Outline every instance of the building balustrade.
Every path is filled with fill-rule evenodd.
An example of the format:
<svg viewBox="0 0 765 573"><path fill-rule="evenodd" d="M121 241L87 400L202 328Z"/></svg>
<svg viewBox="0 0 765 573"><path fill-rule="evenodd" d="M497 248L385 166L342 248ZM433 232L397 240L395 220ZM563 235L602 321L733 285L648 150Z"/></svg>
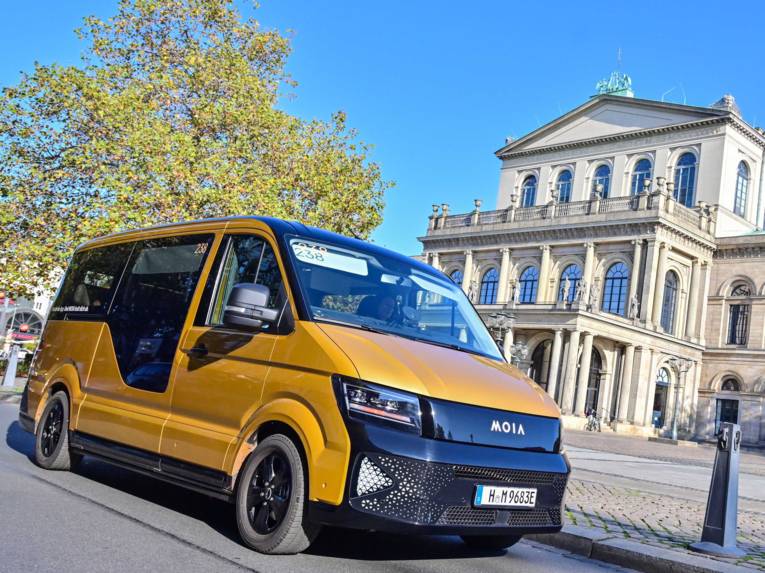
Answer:
<svg viewBox="0 0 765 573"><path fill-rule="evenodd" d="M447 229L456 229L475 226L509 224L517 222L559 220L567 217L586 216L644 211L673 218L688 227L708 233L714 233L715 215L708 205L701 203L695 208L689 208L676 201L665 193L654 192L628 196L600 198L595 195L591 200L563 203L551 202L545 205L519 208L512 206L505 209L480 212L478 208L471 213L449 215L447 210L440 215L434 210L429 228L429 234Z"/></svg>

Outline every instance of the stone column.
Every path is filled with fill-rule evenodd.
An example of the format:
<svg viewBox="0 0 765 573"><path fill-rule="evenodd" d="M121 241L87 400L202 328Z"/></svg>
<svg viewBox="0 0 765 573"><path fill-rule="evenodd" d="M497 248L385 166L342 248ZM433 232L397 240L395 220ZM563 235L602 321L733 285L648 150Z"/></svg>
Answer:
<svg viewBox="0 0 765 573"><path fill-rule="evenodd" d="M697 258L692 261L691 281L688 302L688 308L686 320L686 337L696 341L697 337L697 320L701 278L700 277L700 260Z"/></svg>
<svg viewBox="0 0 765 573"><path fill-rule="evenodd" d="M587 287L583 293L582 300L587 301L589 297L589 293L591 289L592 285L594 269L594 254L595 246L593 242L588 242L584 244L585 250L585 260L582 278L582 280L586 283Z"/></svg>
<svg viewBox="0 0 765 573"><path fill-rule="evenodd" d="M465 254L465 260L463 274L462 286L462 290L466 293L470 292L469 291L472 278L473 264L473 254L472 250L467 250L463 253Z"/></svg>
<svg viewBox="0 0 765 573"><path fill-rule="evenodd" d="M539 281L538 285L536 303L543 303L547 302L547 292L549 288L550 258L550 248L548 245L544 245L539 247L542 253L540 268Z"/></svg>
<svg viewBox="0 0 765 573"><path fill-rule="evenodd" d="M657 269L653 282L655 282L654 291L654 296L652 310L652 319L653 325L657 327L660 325L665 281L666 269L668 252L672 248L663 242L660 246Z"/></svg>
<svg viewBox="0 0 765 573"><path fill-rule="evenodd" d="M503 353L507 361L510 362L511 360L510 351L512 347L514 340L514 334L512 329L508 328L503 341Z"/></svg>
<svg viewBox="0 0 765 573"><path fill-rule="evenodd" d="M702 277L701 313L698 327L697 336L701 345L705 345L705 331L706 317L710 284L711 270L711 265L710 261L701 261L703 279Z"/></svg>
<svg viewBox="0 0 765 573"><path fill-rule="evenodd" d="M643 288L641 306L641 319L648 328L651 324L652 312L656 271L658 264L658 249L655 240L648 240L646 258L646 267L643 276Z"/></svg>
<svg viewBox="0 0 765 573"><path fill-rule="evenodd" d="M585 331L584 341L582 348L576 395L575 413L579 416L584 416L585 412L585 404L590 371L591 357L594 334Z"/></svg>
<svg viewBox="0 0 765 573"><path fill-rule="evenodd" d="M648 371L644 377L646 379L646 394L643 396L642 417L639 411L639 401L636 407L635 419L635 423L639 423L650 428L652 424L652 416L656 385L656 378L658 367L657 363L659 355L654 349L649 350L648 361L649 367Z"/></svg>
<svg viewBox="0 0 765 573"><path fill-rule="evenodd" d="M617 417L617 421L622 422L626 421L628 414L629 403L633 373L634 352L635 348L633 344L627 344L625 350L625 355L623 363L618 401Z"/></svg>
<svg viewBox="0 0 765 573"><path fill-rule="evenodd" d="M557 328L554 332L551 355L549 366L549 372L547 390L548 394L554 398L557 387L562 345L562 330Z"/></svg>
<svg viewBox="0 0 765 573"><path fill-rule="evenodd" d="M629 293L626 306L628 311L627 314L629 317L629 309L630 311L633 297L637 294L638 286L641 274L639 266L640 267L642 247L642 241L638 239L631 241L633 245L633 262L630 276Z"/></svg>
<svg viewBox="0 0 765 573"><path fill-rule="evenodd" d="M497 302L501 304L504 304L508 302L508 286L510 267L510 249L506 248L500 249L501 257Z"/></svg>
<svg viewBox="0 0 765 573"><path fill-rule="evenodd" d="M603 423L610 423L610 413L611 393L613 385L614 375L614 371L606 371L601 374L600 382L599 380L600 388L596 409Z"/></svg>
<svg viewBox="0 0 765 573"><path fill-rule="evenodd" d="M439 255L438 252L433 252L431 255L431 266L435 268L437 270L441 270L440 267Z"/></svg>
<svg viewBox="0 0 765 573"><path fill-rule="evenodd" d="M562 398L562 409L564 413L571 414L573 410L576 381L580 331L574 330L570 332L569 339L567 362Z"/></svg>

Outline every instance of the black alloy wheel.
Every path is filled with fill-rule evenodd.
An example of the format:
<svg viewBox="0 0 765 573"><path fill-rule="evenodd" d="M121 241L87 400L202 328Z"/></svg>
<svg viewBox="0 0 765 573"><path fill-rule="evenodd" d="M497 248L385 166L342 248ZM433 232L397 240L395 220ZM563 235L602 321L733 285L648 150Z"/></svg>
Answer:
<svg viewBox="0 0 765 573"><path fill-rule="evenodd" d="M78 464L82 457L81 453L69 449L69 399L65 391L57 391L50 396L41 414L35 430L35 452L34 457L37 464L46 469L53 470L69 470Z"/></svg>
<svg viewBox="0 0 765 573"><path fill-rule="evenodd" d="M292 475L289 463L279 451L273 451L262 460L255 470L250 485L247 502L247 512L251 525L256 532L262 535L267 535L276 530L283 521L289 507L292 490Z"/></svg>
<svg viewBox="0 0 765 573"><path fill-rule="evenodd" d="M61 438L64 421L64 414L63 405L60 401L56 401L48 412L43 424L41 431L40 447L42 453L46 458L51 456L56 449Z"/></svg>
<svg viewBox="0 0 765 573"><path fill-rule="evenodd" d="M239 474L235 498L237 526L243 541L250 547L264 554L292 554L301 552L308 548L319 532L320 526L309 521L306 514L308 491L307 471L302 454L298 447L300 443L283 434L273 434L260 441L253 452L247 458Z"/></svg>

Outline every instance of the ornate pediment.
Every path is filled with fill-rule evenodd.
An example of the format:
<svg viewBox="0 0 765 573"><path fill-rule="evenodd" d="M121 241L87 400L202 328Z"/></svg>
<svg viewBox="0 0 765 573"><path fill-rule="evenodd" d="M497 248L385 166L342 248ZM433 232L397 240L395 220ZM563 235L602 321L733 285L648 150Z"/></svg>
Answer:
<svg viewBox="0 0 765 573"><path fill-rule="evenodd" d="M611 95L599 95L554 121L507 145L496 152L499 156L537 149L541 149L629 133L654 130L663 127L690 124L707 119L721 117L731 113L725 110L666 103Z"/></svg>

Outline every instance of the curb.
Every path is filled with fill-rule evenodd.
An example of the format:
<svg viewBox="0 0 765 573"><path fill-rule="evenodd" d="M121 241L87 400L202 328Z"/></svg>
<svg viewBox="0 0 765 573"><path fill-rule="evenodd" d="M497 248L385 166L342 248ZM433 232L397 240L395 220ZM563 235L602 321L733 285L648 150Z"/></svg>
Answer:
<svg viewBox="0 0 765 573"><path fill-rule="evenodd" d="M528 540L558 548L593 559L648 573L725 573L746 572L751 573L751 569L716 560L700 555L653 546L609 534L599 530L577 526L565 526L561 532L553 534L536 534L524 536Z"/></svg>
<svg viewBox="0 0 765 573"><path fill-rule="evenodd" d="M18 404L21 400L21 394L13 392L14 393L8 392L0 392L0 403Z"/></svg>

